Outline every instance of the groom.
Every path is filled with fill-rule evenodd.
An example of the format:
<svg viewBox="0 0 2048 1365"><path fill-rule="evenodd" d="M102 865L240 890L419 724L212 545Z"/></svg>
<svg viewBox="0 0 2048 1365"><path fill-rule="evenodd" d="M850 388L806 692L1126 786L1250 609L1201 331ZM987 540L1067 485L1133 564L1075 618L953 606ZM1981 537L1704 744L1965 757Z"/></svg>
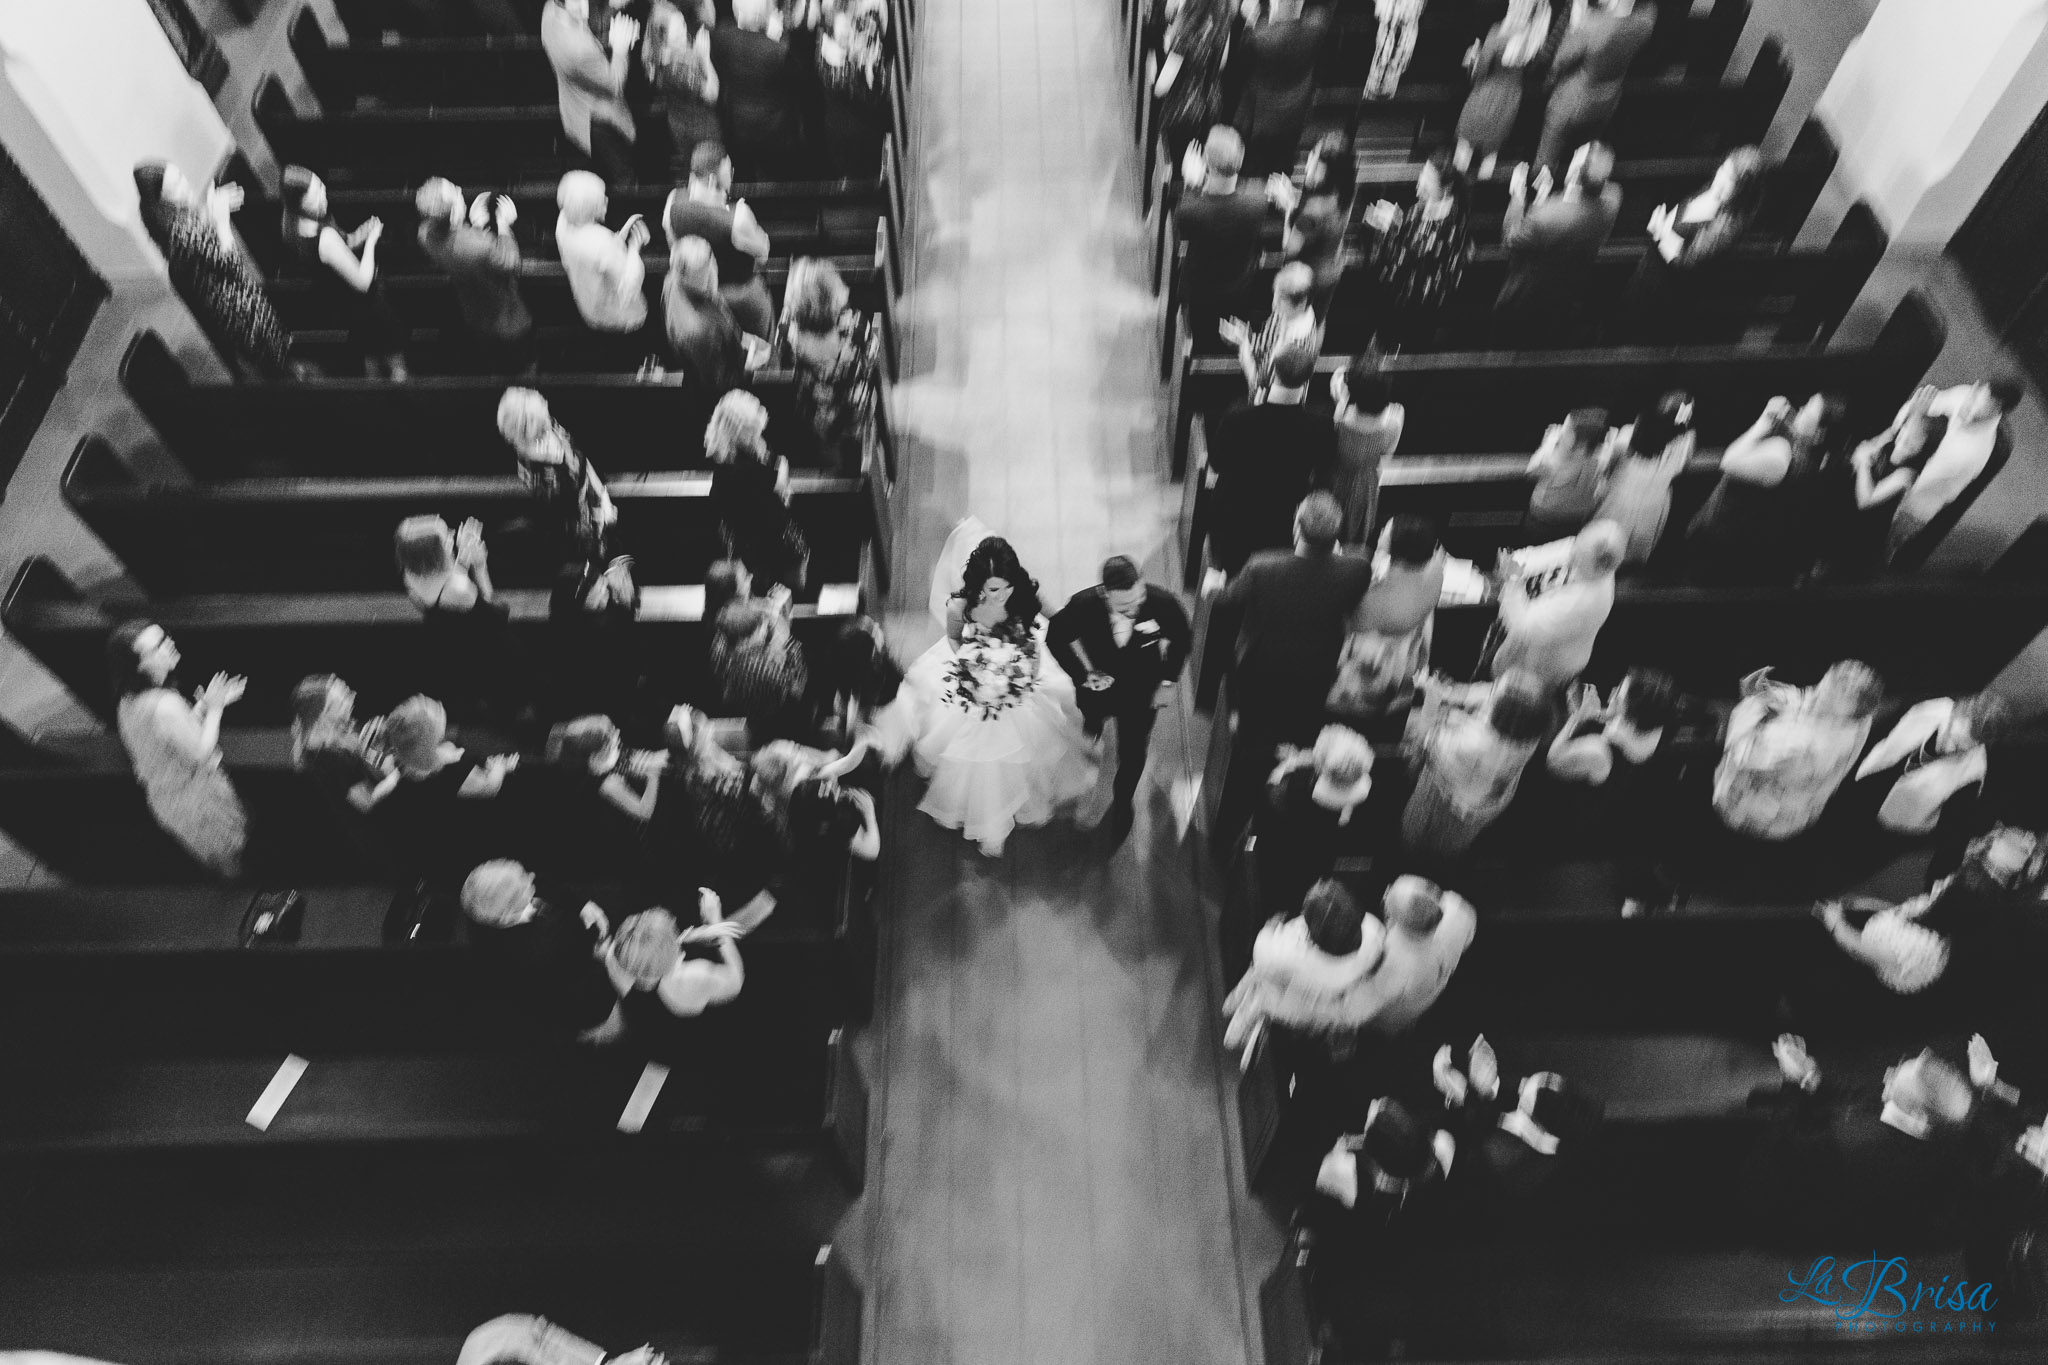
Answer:
<svg viewBox="0 0 2048 1365"><path fill-rule="evenodd" d="M1101 584L1076 594L1049 622L1046 641L1051 654L1074 680L1087 734L1099 738L1107 718L1117 719L1118 755L1111 820L1118 838L1129 833L1134 817L1133 802L1146 763L1156 708L1164 705L1191 649L1191 628L1178 599L1165 589L1145 583L1131 559L1118 555L1103 563Z"/></svg>

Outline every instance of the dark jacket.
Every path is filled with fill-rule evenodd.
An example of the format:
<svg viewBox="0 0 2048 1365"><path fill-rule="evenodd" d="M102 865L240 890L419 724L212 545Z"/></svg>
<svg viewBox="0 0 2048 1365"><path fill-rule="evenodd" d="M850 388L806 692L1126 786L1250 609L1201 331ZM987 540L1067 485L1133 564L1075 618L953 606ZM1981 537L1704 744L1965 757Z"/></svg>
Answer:
<svg viewBox="0 0 2048 1365"><path fill-rule="evenodd" d="M1254 552L1291 548L1294 512L1310 491L1330 487L1338 445L1331 411L1305 404L1258 404L1240 400L1208 425L1208 467L1216 477L1208 498L1212 560L1227 572L1236 573Z"/></svg>
<svg viewBox="0 0 2048 1365"><path fill-rule="evenodd" d="M1311 742L1321 727L1328 690L1333 680L1349 619L1371 582L1371 564L1365 558L1323 553L1300 554L1290 551L1264 551L1253 556L1217 601L1210 629L1217 640L1235 639L1232 695L1254 738Z"/></svg>
<svg viewBox="0 0 2048 1365"><path fill-rule="evenodd" d="M1191 649L1192 632L1187 615L1171 591L1147 583L1145 599L1137 612L1128 645L1116 646L1108 600L1100 585L1079 592L1048 621L1047 646L1056 661L1074 680L1081 710L1107 715L1150 705L1159 683L1178 678ZM1113 677L1113 687L1093 693L1082 685L1090 671L1075 652L1077 642L1096 669Z"/></svg>
<svg viewBox="0 0 2048 1365"><path fill-rule="evenodd" d="M1609 186L1599 198L1552 197L1519 213L1511 204L1504 227L1503 245L1507 256L1507 273L1495 308L1529 324L1570 321L1584 311L1591 268L1613 229L1620 207L1619 187Z"/></svg>
<svg viewBox="0 0 2048 1365"><path fill-rule="evenodd" d="M1266 192L1262 184L1245 177L1231 194L1184 193L1175 213L1176 231L1187 250L1181 274L1183 296L1198 328L1204 320L1226 310L1250 308L1248 300L1260 261L1262 232L1268 211Z"/></svg>

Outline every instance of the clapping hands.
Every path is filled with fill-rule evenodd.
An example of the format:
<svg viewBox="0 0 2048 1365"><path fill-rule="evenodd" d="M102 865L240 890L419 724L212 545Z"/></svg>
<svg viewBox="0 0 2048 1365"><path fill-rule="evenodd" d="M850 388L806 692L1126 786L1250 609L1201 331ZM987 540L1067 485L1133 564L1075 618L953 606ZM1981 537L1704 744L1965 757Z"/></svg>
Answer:
<svg viewBox="0 0 2048 1365"><path fill-rule="evenodd" d="M1219 335L1227 343L1241 347L1249 344L1252 334L1248 323L1241 318L1229 317L1220 320L1218 324Z"/></svg>
<svg viewBox="0 0 2048 1365"><path fill-rule="evenodd" d="M616 52L622 49L630 49L639 37L641 30L639 23L629 16L622 13L614 16L609 26L608 35L610 50Z"/></svg>
<svg viewBox="0 0 2048 1365"><path fill-rule="evenodd" d="M199 703L215 711L223 710L241 698L246 690L247 678L221 673L216 674L200 689L197 699Z"/></svg>
<svg viewBox="0 0 2048 1365"><path fill-rule="evenodd" d="M464 521L457 530L455 540L455 556L457 563L466 568L473 567L485 561L487 554L480 522L473 517Z"/></svg>
<svg viewBox="0 0 2048 1365"><path fill-rule="evenodd" d="M1974 1034L1969 1041L1967 1052L1969 1074L1973 1085L1982 1090L1990 1089L1998 1083L1999 1064L1982 1034Z"/></svg>

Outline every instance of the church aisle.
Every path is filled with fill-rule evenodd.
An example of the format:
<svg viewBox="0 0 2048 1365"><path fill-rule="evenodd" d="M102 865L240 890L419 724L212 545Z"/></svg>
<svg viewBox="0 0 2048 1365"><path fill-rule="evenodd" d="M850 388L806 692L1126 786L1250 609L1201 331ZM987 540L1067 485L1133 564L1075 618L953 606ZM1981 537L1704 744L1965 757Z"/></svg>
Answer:
<svg viewBox="0 0 2048 1365"><path fill-rule="evenodd" d="M1268 1265L1277 1236L1244 1198L1227 1059L1218 1050L1208 873L1174 813L1200 760L1198 726L1177 713L1160 724L1134 835L1122 848L1065 824L1013 835L1004 859L991 860L913 811L922 784L899 777L897 830L887 856L880 997L865 1051L878 1116L868 1191L847 1234L867 1272L867 1359L879 1365L1232 1365L1257 1360L1255 1290L1239 1267ZM918 273L905 297L907 374L898 391L897 428L905 435L892 644L907 659L937 636L925 604L932 559L958 518L971 512L1014 541L1051 607L1092 582L1106 553L1131 553L1158 582L1178 580L1168 544L1178 501L1157 456L1152 316L1113 0L921 0L915 90L921 217Z"/></svg>

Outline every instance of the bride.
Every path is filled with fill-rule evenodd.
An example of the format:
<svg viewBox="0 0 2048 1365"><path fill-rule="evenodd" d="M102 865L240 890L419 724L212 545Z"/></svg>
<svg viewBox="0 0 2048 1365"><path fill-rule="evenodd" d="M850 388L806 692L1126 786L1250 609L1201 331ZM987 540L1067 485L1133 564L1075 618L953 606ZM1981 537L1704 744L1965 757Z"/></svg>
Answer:
<svg viewBox="0 0 2048 1365"><path fill-rule="evenodd" d="M998 856L1012 827L1041 825L1091 795L1098 777L1068 677L1046 654L1038 589L1009 543L969 518L949 538L934 575L934 613L942 609L947 635L909 667L905 687L914 700L913 758L930 783L919 808L948 829L959 829L988 856Z"/></svg>

